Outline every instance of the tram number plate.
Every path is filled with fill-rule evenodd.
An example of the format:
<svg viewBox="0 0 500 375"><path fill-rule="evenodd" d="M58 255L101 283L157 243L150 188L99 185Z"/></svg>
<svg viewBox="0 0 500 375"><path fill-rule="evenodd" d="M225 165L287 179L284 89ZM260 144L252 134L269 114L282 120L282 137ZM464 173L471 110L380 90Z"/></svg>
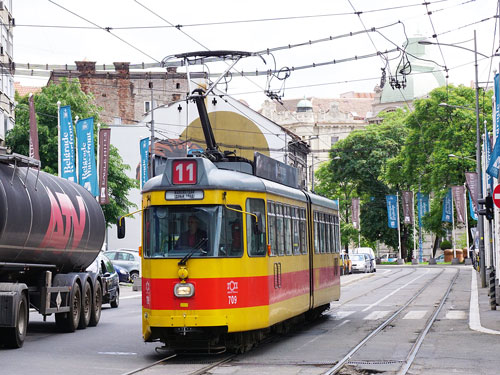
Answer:
<svg viewBox="0 0 500 375"><path fill-rule="evenodd" d="M228 298L228 303L232 305L237 304L237 296L235 295L229 295Z"/></svg>
<svg viewBox="0 0 500 375"><path fill-rule="evenodd" d="M173 184L197 184L197 162L194 160L178 160L173 162L172 167L172 176Z"/></svg>

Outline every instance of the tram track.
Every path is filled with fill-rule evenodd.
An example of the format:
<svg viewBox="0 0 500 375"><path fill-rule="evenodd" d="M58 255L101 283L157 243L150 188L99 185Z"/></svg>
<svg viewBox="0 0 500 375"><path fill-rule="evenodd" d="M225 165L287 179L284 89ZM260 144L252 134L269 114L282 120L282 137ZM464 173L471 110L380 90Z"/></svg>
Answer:
<svg viewBox="0 0 500 375"><path fill-rule="evenodd" d="M442 309L460 273L458 268L450 283L446 291L440 299L439 303L421 331L405 359L400 360L378 361L351 361L351 358L356 354L371 340L381 332L407 309L429 286L433 284L435 280L443 274L443 270L431 279L420 289L403 305L388 318L373 330L332 367L321 375L332 375L337 374L349 364L386 364L389 362L393 364L401 363L402 365L396 375L403 375L407 374L427 334L434 323L438 315Z"/></svg>

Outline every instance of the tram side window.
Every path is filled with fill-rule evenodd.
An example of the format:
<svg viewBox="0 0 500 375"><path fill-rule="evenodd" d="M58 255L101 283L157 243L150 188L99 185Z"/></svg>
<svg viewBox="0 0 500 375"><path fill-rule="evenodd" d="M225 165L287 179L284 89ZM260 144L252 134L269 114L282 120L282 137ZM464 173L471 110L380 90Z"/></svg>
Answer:
<svg viewBox="0 0 500 375"><path fill-rule="evenodd" d="M301 253L303 254L307 254L306 225L306 213L305 209L299 209L300 213L299 227L300 247Z"/></svg>
<svg viewBox="0 0 500 375"><path fill-rule="evenodd" d="M283 211L283 207L282 205L277 203L275 207L276 209L276 223L277 247L278 255L284 255L284 234Z"/></svg>
<svg viewBox="0 0 500 375"><path fill-rule="evenodd" d="M337 216L335 216L335 225L336 243L337 252L340 252L341 240L340 234L339 217Z"/></svg>
<svg viewBox="0 0 500 375"><path fill-rule="evenodd" d="M292 238L293 254L295 255L299 255L300 253L300 231L299 227L300 215L299 210L297 207L293 207L292 210L292 233L293 237Z"/></svg>
<svg viewBox="0 0 500 375"><path fill-rule="evenodd" d="M255 217L247 213L246 218L247 248L248 256L264 256L266 253L266 236L265 232L258 234L254 233L254 227ZM264 221L265 219L265 205L264 200L260 199L256 199L248 198L246 204L246 211L255 214L260 213ZM264 222L264 228L266 227Z"/></svg>
<svg viewBox="0 0 500 375"><path fill-rule="evenodd" d="M275 207L275 203L270 201L268 201L268 227L269 239L269 243L271 247L271 253L272 257L277 255L276 238L276 222Z"/></svg>
<svg viewBox="0 0 500 375"><path fill-rule="evenodd" d="M320 245L319 224L319 214L318 212L314 212L314 250L316 254L319 253L320 249Z"/></svg>
<svg viewBox="0 0 500 375"><path fill-rule="evenodd" d="M288 255L292 255L292 235L291 214L291 207L289 206L284 206L284 216L285 230L284 234L285 238L285 254Z"/></svg>
<svg viewBox="0 0 500 375"><path fill-rule="evenodd" d="M220 241L219 244L219 253L223 256L242 256L243 252L243 225L241 212L238 212L224 208L222 217ZM240 206L231 206L237 210L241 210Z"/></svg>
<svg viewBox="0 0 500 375"><path fill-rule="evenodd" d="M326 249L325 232L324 214L322 213L319 214L320 226L320 253L325 253Z"/></svg>
<svg viewBox="0 0 500 375"><path fill-rule="evenodd" d="M331 241L330 222L330 215L325 214L325 235L326 251L327 253L331 253L331 247L332 241Z"/></svg>

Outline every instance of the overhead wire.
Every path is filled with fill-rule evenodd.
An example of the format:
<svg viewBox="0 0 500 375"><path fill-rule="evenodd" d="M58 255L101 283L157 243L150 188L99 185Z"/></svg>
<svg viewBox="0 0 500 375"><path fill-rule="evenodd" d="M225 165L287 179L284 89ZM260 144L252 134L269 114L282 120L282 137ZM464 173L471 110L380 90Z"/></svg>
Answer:
<svg viewBox="0 0 500 375"><path fill-rule="evenodd" d="M145 52L130 43L122 38L111 32L111 30L100 26L93 22L78 14L59 4L52 0L47 0L51 3L55 5L81 19L87 22L108 33L119 40L137 51L146 56L154 61L159 62L159 61Z"/></svg>

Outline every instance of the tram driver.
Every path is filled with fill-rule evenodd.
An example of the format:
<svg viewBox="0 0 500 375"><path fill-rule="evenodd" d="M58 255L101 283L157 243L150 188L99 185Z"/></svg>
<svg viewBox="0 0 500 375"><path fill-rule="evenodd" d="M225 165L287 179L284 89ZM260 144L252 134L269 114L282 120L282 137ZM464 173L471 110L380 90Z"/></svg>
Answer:
<svg viewBox="0 0 500 375"><path fill-rule="evenodd" d="M193 248L198 245L202 250L207 250L208 239L206 231L200 228L200 223L198 217L194 215L188 217L187 222L188 226L187 230L182 233L179 238L176 244L175 248L179 249L188 248Z"/></svg>

